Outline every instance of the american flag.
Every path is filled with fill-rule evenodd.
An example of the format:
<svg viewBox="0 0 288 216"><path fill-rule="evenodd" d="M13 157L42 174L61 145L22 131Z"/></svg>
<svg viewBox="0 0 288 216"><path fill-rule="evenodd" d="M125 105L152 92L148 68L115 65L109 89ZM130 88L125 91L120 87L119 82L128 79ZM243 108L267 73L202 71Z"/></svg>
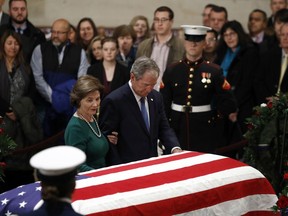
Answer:
<svg viewBox="0 0 288 216"><path fill-rule="evenodd" d="M182 153L158 157L82 173L77 178L77 183L72 202L74 209L78 212L85 215L124 215L134 216L147 215L151 216L186 215L200 216L209 215L231 215L235 216L246 215L274 215L270 208L277 202L277 196L267 179L257 170L241 162L223 156L193 152L184 152ZM39 204L41 187L38 182L22 186L0 195L0 215L9 215L32 211Z"/></svg>

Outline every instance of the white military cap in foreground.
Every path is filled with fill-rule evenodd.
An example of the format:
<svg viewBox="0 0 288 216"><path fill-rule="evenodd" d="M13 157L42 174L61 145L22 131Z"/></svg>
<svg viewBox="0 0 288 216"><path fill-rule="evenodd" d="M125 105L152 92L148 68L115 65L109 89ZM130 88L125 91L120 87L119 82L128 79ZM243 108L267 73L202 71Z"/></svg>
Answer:
<svg viewBox="0 0 288 216"><path fill-rule="evenodd" d="M72 171L76 170L78 166L84 162L85 162L86 158L86 156L84 152L79 149L75 147L69 146L55 146L57 147L52 147L44 150L34 155L30 160L30 165L38 170L39 173L44 176L51 176L49 177L64 175L71 172Z"/></svg>

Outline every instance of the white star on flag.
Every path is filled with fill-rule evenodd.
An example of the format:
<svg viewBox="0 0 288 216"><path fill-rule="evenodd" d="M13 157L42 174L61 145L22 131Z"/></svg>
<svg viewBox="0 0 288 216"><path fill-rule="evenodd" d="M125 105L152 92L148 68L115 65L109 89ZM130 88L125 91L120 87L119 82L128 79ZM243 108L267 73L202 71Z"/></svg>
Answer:
<svg viewBox="0 0 288 216"><path fill-rule="evenodd" d="M36 187L36 191L41 191L41 187Z"/></svg>
<svg viewBox="0 0 288 216"><path fill-rule="evenodd" d="M27 202L24 201L18 204L20 205L19 208L25 208L25 207L27 203Z"/></svg>
<svg viewBox="0 0 288 216"><path fill-rule="evenodd" d="M12 214L13 213L8 210L5 214L5 216L11 216Z"/></svg>
<svg viewBox="0 0 288 216"><path fill-rule="evenodd" d="M1 199L2 205L6 205L7 204L9 200L5 198L6 199L2 200Z"/></svg>
<svg viewBox="0 0 288 216"><path fill-rule="evenodd" d="M22 191L22 192L18 194L18 196L22 196L27 192Z"/></svg>

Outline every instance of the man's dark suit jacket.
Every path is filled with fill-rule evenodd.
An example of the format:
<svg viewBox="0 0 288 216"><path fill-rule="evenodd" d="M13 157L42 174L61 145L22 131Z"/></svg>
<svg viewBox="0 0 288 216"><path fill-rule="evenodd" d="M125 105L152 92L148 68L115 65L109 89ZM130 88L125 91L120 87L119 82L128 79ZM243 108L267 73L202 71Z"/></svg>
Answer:
<svg viewBox="0 0 288 216"><path fill-rule="evenodd" d="M0 25L4 25L9 23L9 20L10 16L6 13L3 12L2 17L0 23Z"/></svg>
<svg viewBox="0 0 288 216"><path fill-rule="evenodd" d="M110 151L108 154L108 163L115 164L125 163L157 156L157 140L159 139L165 147L166 151L170 153L173 147L179 146L179 143L174 133L170 127L167 119L165 113L162 96L160 93L154 90L147 95L149 107L150 125L150 131L147 130L140 109L132 91L128 83L107 95L101 104L99 124L102 131L105 135L111 134L112 130L118 132L118 141L117 145L110 145Z"/></svg>
<svg viewBox="0 0 288 216"><path fill-rule="evenodd" d="M266 97L274 96L277 92L279 79L280 78L282 59L282 49L278 46L274 46L270 51L261 56L260 61L259 67L257 71L257 75L255 81L255 90L258 104L262 103L267 102ZM287 68L281 84L281 92L287 93L288 89L288 73Z"/></svg>

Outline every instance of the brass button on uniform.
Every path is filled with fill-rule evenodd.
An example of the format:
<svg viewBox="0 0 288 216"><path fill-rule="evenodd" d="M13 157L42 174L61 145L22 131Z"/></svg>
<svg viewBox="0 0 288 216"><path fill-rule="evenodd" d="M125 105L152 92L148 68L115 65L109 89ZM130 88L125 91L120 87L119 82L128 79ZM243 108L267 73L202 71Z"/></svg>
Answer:
<svg viewBox="0 0 288 216"><path fill-rule="evenodd" d="M189 81L189 85L192 85L193 82L191 81Z"/></svg>
<svg viewBox="0 0 288 216"><path fill-rule="evenodd" d="M193 78L193 74L191 74L190 73L189 78Z"/></svg>
<svg viewBox="0 0 288 216"><path fill-rule="evenodd" d="M190 95L188 95L187 98L190 99L193 97Z"/></svg>
<svg viewBox="0 0 288 216"><path fill-rule="evenodd" d="M190 71L194 71L194 68L190 68Z"/></svg>
<svg viewBox="0 0 288 216"><path fill-rule="evenodd" d="M192 104L189 102L188 101L186 105L189 106Z"/></svg>
<svg viewBox="0 0 288 216"><path fill-rule="evenodd" d="M189 87L188 92L192 92L192 88L190 88Z"/></svg>

